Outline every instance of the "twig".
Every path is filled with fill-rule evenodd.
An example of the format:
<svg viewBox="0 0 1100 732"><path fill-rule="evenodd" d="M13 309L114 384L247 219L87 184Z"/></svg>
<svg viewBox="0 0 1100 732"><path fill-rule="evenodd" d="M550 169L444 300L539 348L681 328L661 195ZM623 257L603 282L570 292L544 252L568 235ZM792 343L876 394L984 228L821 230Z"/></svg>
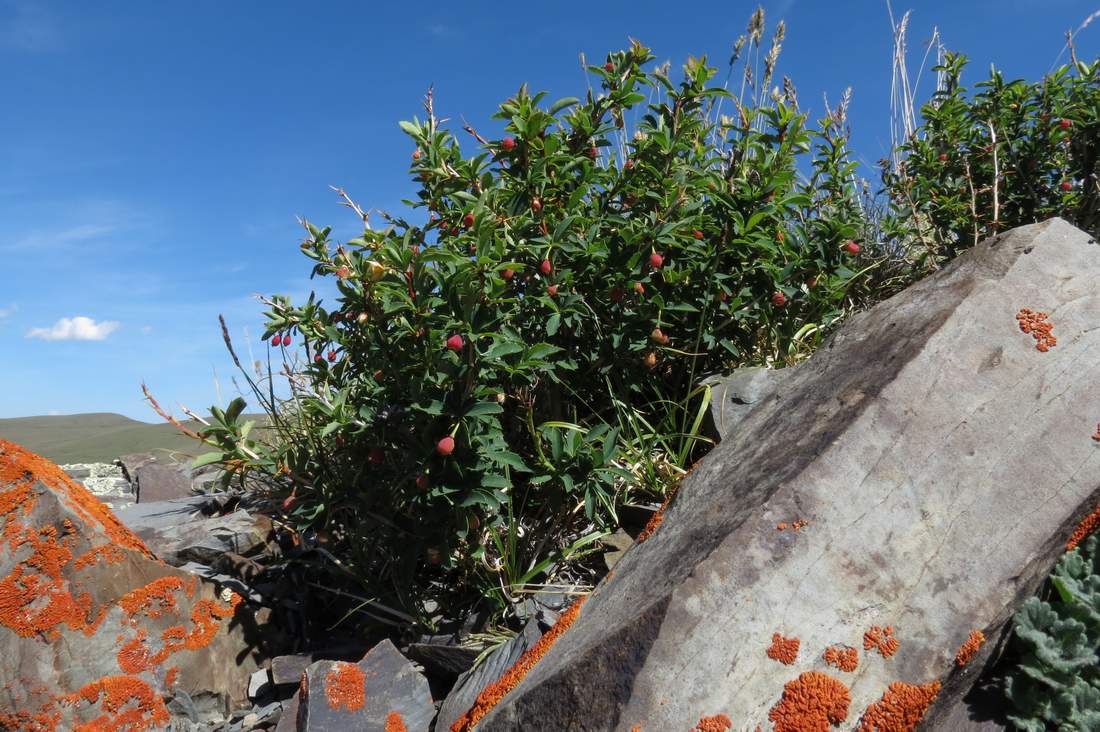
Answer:
<svg viewBox="0 0 1100 732"><path fill-rule="evenodd" d="M142 383L141 388L146 399L150 404L154 411L166 421L174 426L183 434L190 438L212 447L219 448L220 446L204 438L194 431L185 426L175 418L166 412L162 408L149 391L146 384Z"/></svg>
<svg viewBox="0 0 1100 732"><path fill-rule="evenodd" d="M993 189L993 203L994 207L993 228L993 233L996 234L999 223L999 199L998 195L999 171L997 143L996 133L991 120L986 122L991 134L991 144L994 170Z"/></svg>
<svg viewBox="0 0 1100 732"><path fill-rule="evenodd" d="M979 235L978 216L976 208L976 195L968 159L964 163L971 201L970 205L972 214L973 232L974 241L972 245L976 246L979 242Z"/></svg>
<svg viewBox="0 0 1100 732"><path fill-rule="evenodd" d="M463 125L463 129L472 136L480 143L483 145L489 145L488 141L479 134L473 128L463 117L462 119Z"/></svg>
<svg viewBox="0 0 1100 732"><path fill-rule="evenodd" d="M362 220L365 227L370 230L369 217L369 211L365 211L351 199L349 195L342 188L330 185L330 189L337 193L343 200L343 205L352 209Z"/></svg>

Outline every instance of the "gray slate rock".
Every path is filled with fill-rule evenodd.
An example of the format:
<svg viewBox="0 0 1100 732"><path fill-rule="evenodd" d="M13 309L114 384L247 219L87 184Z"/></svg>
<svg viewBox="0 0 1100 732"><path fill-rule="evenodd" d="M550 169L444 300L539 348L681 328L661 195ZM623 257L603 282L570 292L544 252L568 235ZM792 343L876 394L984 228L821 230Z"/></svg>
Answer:
<svg viewBox="0 0 1100 732"><path fill-rule="evenodd" d="M823 671L850 687L851 703L841 729L851 730L894 681L943 684L923 723L926 729L947 729L945 720L982 671L990 642L962 669L953 658L973 630L996 639L1016 608L1044 580L1074 529L1100 498L1100 444L1090 439L1100 415L1100 245L1057 218L985 241L937 273L849 322L785 380L777 398L762 401L740 422L736 439L723 441L687 476L655 534L627 554L583 606L576 621L516 688L479 725L478 732L565 730L689 729L705 715L725 714L741 728L772 728L768 716L784 694L784 685L808 671ZM1016 312L1025 307L1049 313L1058 344L1044 354L1018 326ZM863 650L863 634L875 626L893 626L900 646L890 659ZM850 675L824 665L821 654L834 643L860 649L859 672ZM774 633L800 638L800 650L790 667L765 655ZM779 522L810 521L801 531L777 530Z"/></svg>
<svg viewBox="0 0 1100 732"><path fill-rule="evenodd" d="M730 437L737 424L743 420L758 404L770 397L775 397L792 370L788 369L772 369L761 367L746 367L721 377L713 377L704 381L712 389L708 431L722 439Z"/></svg>
<svg viewBox="0 0 1100 732"><path fill-rule="evenodd" d="M205 512L214 509L218 495L201 495L148 503L138 503L118 512L119 519L135 532L155 554L165 562L177 566L190 562L206 565L212 564L228 552L241 555L252 553L264 544L269 528L265 521L240 509L223 516L206 516Z"/></svg>
<svg viewBox="0 0 1100 732"><path fill-rule="evenodd" d="M320 661L308 666L300 694L297 732L333 732L337 730L355 730L365 732L385 732L388 715L398 713L408 732L427 732L435 713L427 681L389 640L384 640L371 649L358 664L333 661ZM330 674L337 679L341 667L356 667L363 673L362 697L352 704L338 703L334 706L328 697L333 681Z"/></svg>
<svg viewBox="0 0 1100 732"><path fill-rule="evenodd" d="M451 691L441 705L436 723L436 730L450 731L452 725L473 706L478 696L484 688L498 680L519 658L524 652L537 643L543 633L537 620L532 619L525 625L524 630L508 642L497 648L478 665L460 676Z"/></svg>
<svg viewBox="0 0 1100 732"><path fill-rule="evenodd" d="M300 706L300 693L296 693L291 699L283 703L281 716L275 729L275 732L297 732L298 728L298 718Z"/></svg>
<svg viewBox="0 0 1100 732"><path fill-rule="evenodd" d="M191 479L177 468L155 462L150 462L136 468L133 479L138 502L151 502L186 497L193 493Z"/></svg>
<svg viewBox="0 0 1100 732"><path fill-rule="evenodd" d="M423 666L429 674L455 677L469 670L480 653L478 649L454 644L432 643L411 643L405 650L405 655L413 661Z"/></svg>

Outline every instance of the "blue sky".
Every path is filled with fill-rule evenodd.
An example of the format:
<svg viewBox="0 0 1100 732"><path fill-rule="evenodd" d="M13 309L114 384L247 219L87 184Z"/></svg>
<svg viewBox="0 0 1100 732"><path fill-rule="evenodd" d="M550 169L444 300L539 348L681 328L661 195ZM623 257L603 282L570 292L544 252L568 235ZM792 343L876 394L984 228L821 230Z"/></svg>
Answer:
<svg viewBox="0 0 1100 732"><path fill-rule="evenodd" d="M469 121L488 137L499 130L489 114L524 81L555 96L577 95L585 88L577 54L596 60L636 37L677 68L687 56L705 54L722 65L756 2L719 2L380 3L205 0L182 2L0 0L0 221L0 417L104 411L155 421L139 390L144 379L166 406L202 410L217 401L216 376L224 402L234 394L216 315L224 313L243 352L249 332L257 355L263 353L261 309L253 295L283 293L299 299L309 291L308 261L299 254L296 215L334 226L341 239L354 235L355 221L327 187L344 186L362 206L394 210L414 189L406 175L411 146L396 122L421 113L420 100L429 83L435 85L438 115ZM789 26L778 70L793 77L802 106L819 115L824 92L834 104L849 84L855 89L850 112L856 152L869 166L885 154L889 137L890 29L885 1L845 2L783 0L765 3L769 31L781 17ZM909 35L914 68L934 25L948 46L972 57L971 82L984 75L992 61L1010 77L1036 78L1049 69L1064 45L1063 33L1100 8L1100 0L1008 0L936 3L895 0L895 14L914 9ZM1100 50L1100 20L1078 36L1079 55L1094 59Z"/></svg>

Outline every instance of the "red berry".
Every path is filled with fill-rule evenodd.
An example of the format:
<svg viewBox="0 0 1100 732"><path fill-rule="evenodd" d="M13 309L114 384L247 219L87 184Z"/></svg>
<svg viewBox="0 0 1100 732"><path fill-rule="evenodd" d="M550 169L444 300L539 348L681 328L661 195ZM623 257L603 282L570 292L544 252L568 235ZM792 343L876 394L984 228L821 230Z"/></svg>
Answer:
<svg viewBox="0 0 1100 732"><path fill-rule="evenodd" d="M664 261L662 255L658 253L654 252L649 257L649 262L650 266L654 269L658 269L662 267Z"/></svg>
<svg viewBox="0 0 1100 732"><path fill-rule="evenodd" d="M785 235L783 231L779 229L776 233L776 238L779 243L783 243L785 240Z"/></svg>
<svg viewBox="0 0 1100 732"><path fill-rule="evenodd" d="M418 245L412 245L410 248L411 253L415 256L419 254L420 252L420 246Z"/></svg>
<svg viewBox="0 0 1100 732"><path fill-rule="evenodd" d="M383 372L381 369L377 369L372 375L373 379L377 381L381 380L383 376Z"/></svg>
<svg viewBox="0 0 1100 732"><path fill-rule="evenodd" d="M1062 191L1068 192L1073 189L1073 184L1069 181L1063 181L1060 185Z"/></svg>
<svg viewBox="0 0 1100 732"><path fill-rule="evenodd" d="M430 486L430 480L426 474L420 473L415 480L416 487L421 490L427 490Z"/></svg>
<svg viewBox="0 0 1100 732"><path fill-rule="evenodd" d="M288 511L292 509L296 503L297 500L295 495L293 494L285 499L282 504L284 510Z"/></svg>
<svg viewBox="0 0 1100 732"><path fill-rule="evenodd" d="M701 240L705 237L704 236L703 232L699 230L694 230L693 233L693 237L697 240Z"/></svg>
<svg viewBox="0 0 1100 732"><path fill-rule="evenodd" d="M463 219L463 225L467 228L472 227L475 221L475 216L471 213L467 213Z"/></svg>
<svg viewBox="0 0 1100 732"><path fill-rule="evenodd" d="M292 341L290 334L282 336L282 345L285 347L290 346Z"/></svg>
<svg viewBox="0 0 1100 732"><path fill-rule="evenodd" d="M784 293L780 291L776 291L772 296L771 300L775 306L780 307L786 306L787 299Z"/></svg>
<svg viewBox="0 0 1100 732"><path fill-rule="evenodd" d="M614 71L615 67L613 63L609 62L608 62L604 64L604 69L607 73L611 73Z"/></svg>
<svg viewBox="0 0 1100 732"><path fill-rule="evenodd" d="M445 457L450 455L454 451L455 445L455 440L450 436L445 436L437 442L436 448L436 452L440 455Z"/></svg>
<svg viewBox="0 0 1100 732"><path fill-rule="evenodd" d="M501 276L506 280L511 280L514 275L514 271L510 268L502 271Z"/></svg>
<svg viewBox="0 0 1100 732"><path fill-rule="evenodd" d="M273 336L271 340L271 345L274 347L278 347L281 343L281 336L277 334L277 335Z"/></svg>
<svg viewBox="0 0 1100 732"><path fill-rule="evenodd" d="M336 271L336 275L341 279L345 279L351 276L351 271L349 267L345 265L339 266Z"/></svg>
<svg viewBox="0 0 1100 732"><path fill-rule="evenodd" d="M533 211L537 213L542 210L542 202L538 197L534 197L531 202L531 207Z"/></svg>
<svg viewBox="0 0 1100 732"><path fill-rule="evenodd" d="M629 171L633 169L634 165L632 161L631 160L627 160L624 164L624 169Z"/></svg>
<svg viewBox="0 0 1100 732"><path fill-rule="evenodd" d="M323 358L320 354L316 354L314 358L315 363L321 363L323 362Z"/></svg>
<svg viewBox="0 0 1100 732"><path fill-rule="evenodd" d="M624 297L624 292L621 288L617 287L613 287L610 291L610 298L613 302L618 303L622 301Z"/></svg>
<svg viewBox="0 0 1100 732"><path fill-rule="evenodd" d="M844 245L844 249L848 252L852 254L857 254L861 251L861 247L855 242L849 239Z"/></svg>
<svg viewBox="0 0 1100 732"><path fill-rule="evenodd" d="M327 356L329 361L334 363L337 359L337 352L334 350L330 350Z"/></svg>
<svg viewBox="0 0 1100 732"><path fill-rule="evenodd" d="M659 326L650 333L650 339L656 343L663 345L667 344L670 338L660 330Z"/></svg>
<svg viewBox="0 0 1100 732"><path fill-rule="evenodd" d="M385 456L382 449L375 447L369 451L369 460L371 464L378 465L384 463Z"/></svg>
<svg viewBox="0 0 1100 732"><path fill-rule="evenodd" d="M807 289L811 289L815 287L817 283L817 277L811 277L806 283Z"/></svg>
<svg viewBox="0 0 1100 732"><path fill-rule="evenodd" d="M421 156L421 152L420 149L416 149L412 154L413 161L414 160L419 160Z"/></svg>
<svg viewBox="0 0 1100 732"><path fill-rule="evenodd" d="M540 272L544 275L550 275L553 269L550 260L544 259L540 264Z"/></svg>
<svg viewBox="0 0 1100 732"><path fill-rule="evenodd" d="M460 353L464 347L464 340L460 335L456 334L449 337L446 342L446 348L456 353Z"/></svg>
<svg viewBox="0 0 1100 732"><path fill-rule="evenodd" d="M643 363L647 368L652 369L656 367L657 363L657 358L655 353L651 352L647 352L643 357Z"/></svg>
<svg viewBox="0 0 1100 732"><path fill-rule="evenodd" d="M591 146L588 151L588 156L593 159L597 158L599 154L599 149L595 146Z"/></svg>
<svg viewBox="0 0 1100 732"><path fill-rule="evenodd" d="M946 153L940 153L938 157L939 161L944 162L948 161L948 157Z"/></svg>
<svg viewBox="0 0 1100 732"><path fill-rule="evenodd" d="M1059 123L1063 130L1069 129L1072 125L1072 121L1068 119L1062 118Z"/></svg>
<svg viewBox="0 0 1100 732"><path fill-rule="evenodd" d="M645 294L645 288L643 284L639 282L636 282L633 287L635 293L640 296Z"/></svg>
<svg viewBox="0 0 1100 732"><path fill-rule="evenodd" d="M506 152L510 152L514 149L516 144L515 140L511 137L505 137L501 142L501 148Z"/></svg>
<svg viewBox="0 0 1100 732"><path fill-rule="evenodd" d="M550 297L554 297L557 295L558 289L557 285L551 285L547 287L547 293Z"/></svg>

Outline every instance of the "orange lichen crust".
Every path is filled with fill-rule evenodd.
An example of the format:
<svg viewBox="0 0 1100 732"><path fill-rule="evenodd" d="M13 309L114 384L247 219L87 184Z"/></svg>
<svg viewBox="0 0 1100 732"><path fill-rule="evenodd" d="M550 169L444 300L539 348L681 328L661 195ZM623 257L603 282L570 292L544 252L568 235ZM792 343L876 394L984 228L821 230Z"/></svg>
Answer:
<svg viewBox="0 0 1100 732"><path fill-rule="evenodd" d="M968 664L976 654L986 639L983 633L979 630L974 630L969 636L959 649L955 657L956 665L961 668Z"/></svg>
<svg viewBox="0 0 1100 732"><path fill-rule="evenodd" d="M885 658L891 658L897 651L900 643L894 636L894 628L891 626L882 627L874 625L871 629L864 633L863 644L865 650L876 650Z"/></svg>
<svg viewBox="0 0 1100 732"><path fill-rule="evenodd" d="M641 543L647 540L657 529L662 523L664 518L664 514L668 506L678 491L679 484L670 489L660 507L649 520L646 525L636 538L636 543Z"/></svg>
<svg viewBox="0 0 1100 732"><path fill-rule="evenodd" d="M1045 352L1057 345L1057 340L1052 333L1053 325L1047 321L1048 313L1032 311L1028 308L1022 308L1016 315L1020 330L1026 334L1030 334L1036 342L1036 351Z"/></svg>
<svg viewBox="0 0 1100 732"><path fill-rule="evenodd" d="M791 665L795 662L799 649L800 641L797 637L785 638L779 633L774 633L772 637L772 642L766 652L768 657L785 665Z"/></svg>
<svg viewBox="0 0 1100 732"><path fill-rule="evenodd" d="M921 686L901 682L892 683L879 701L872 704L864 712L857 732L909 732L917 727L929 707L939 693L941 687L940 682L935 681Z"/></svg>
<svg viewBox="0 0 1100 732"><path fill-rule="evenodd" d="M825 663L838 669L845 672L854 672L858 666L858 649L844 645L835 645L827 648L823 655Z"/></svg>
<svg viewBox="0 0 1100 732"><path fill-rule="evenodd" d="M400 714L395 711L391 711L387 716L384 729L384 732L407 732L407 728Z"/></svg>
<svg viewBox="0 0 1100 732"><path fill-rule="evenodd" d="M335 662L326 676L325 681L325 696L330 707L334 709L343 708L350 712L356 711L362 708L365 702L365 673L357 664L346 662Z"/></svg>
<svg viewBox="0 0 1100 732"><path fill-rule="evenodd" d="M469 732L501 700L516 686L575 621L587 596L582 596L561 615L556 623L530 648L522 654L515 664L506 671L498 680L481 691L472 707L451 725L450 732Z"/></svg>
<svg viewBox="0 0 1100 732"><path fill-rule="evenodd" d="M1065 551L1071 551L1077 547L1082 541L1095 532L1100 525L1100 505L1080 522L1067 542L1065 546Z"/></svg>
<svg viewBox="0 0 1100 732"><path fill-rule="evenodd" d="M119 599L118 603L130 618L140 612L150 618L156 618L175 608L176 600L174 593L184 589L185 585L183 579L173 576L165 576L157 579L140 588L131 591Z"/></svg>
<svg viewBox="0 0 1100 732"><path fill-rule="evenodd" d="M691 732L726 732L732 728L732 721L723 713L718 715L710 716L701 718Z"/></svg>
<svg viewBox="0 0 1100 732"><path fill-rule="evenodd" d="M796 532L800 532L802 528L808 525L809 521L802 519L797 519L791 523L785 522L781 522L776 525L776 529L779 531L783 531L789 528Z"/></svg>
<svg viewBox="0 0 1100 732"><path fill-rule="evenodd" d="M827 732L830 725L839 725L846 719L851 699L848 687L840 681L826 674L810 670L784 685L782 699L769 711L769 718L774 724L774 732Z"/></svg>
<svg viewBox="0 0 1100 732"><path fill-rule="evenodd" d="M140 732L165 725L169 722L169 714L159 695L142 679L131 676L116 676L105 678L85 686L67 700L75 703L79 698L92 705L98 704L105 714L75 728L75 732Z"/></svg>

